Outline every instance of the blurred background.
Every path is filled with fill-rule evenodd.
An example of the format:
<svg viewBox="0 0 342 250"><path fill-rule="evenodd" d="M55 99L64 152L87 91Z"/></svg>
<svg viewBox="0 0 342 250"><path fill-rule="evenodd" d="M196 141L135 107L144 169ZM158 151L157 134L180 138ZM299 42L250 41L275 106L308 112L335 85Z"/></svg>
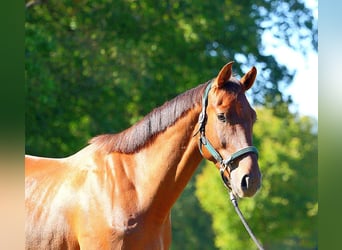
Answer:
<svg viewBox="0 0 342 250"><path fill-rule="evenodd" d="M52 157L63 157L74 153L84 147L92 136L104 133L117 133L134 124L154 108L181 93L216 76L221 67L229 61L235 60L233 69L239 79L252 65L258 68L257 80L248 97L258 112L258 120L254 128L254 143L260 152L259 163L263 177L262 188L254 198L241 200L240 207L253 230L266 249L317 249L317 215L318 211L317 188L317 96L317 71L307 71L299 77L303 69L311 68L317 54L317 1L271 1L267 0L243 1L234 0L216 1L136 1L132 0L100 1L56 1L37 0L26 2L25 17L25 82L26 86L25 125L25 150L27 154ZM253 244L231 205L218 173L211 163L204 160L172 210L173 236L172 249L255 249Z"/></svg>

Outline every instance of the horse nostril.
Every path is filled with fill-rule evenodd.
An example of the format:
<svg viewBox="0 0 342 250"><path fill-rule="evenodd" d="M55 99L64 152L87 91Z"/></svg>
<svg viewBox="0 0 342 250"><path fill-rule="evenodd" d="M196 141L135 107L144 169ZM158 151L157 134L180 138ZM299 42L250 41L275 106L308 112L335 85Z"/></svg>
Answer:
<svg viewBox="0 0 342 250"><path fill-rule="evenodd" d="M243 190L247 190L249 187L250 182L250 178L249 175L245 175L242 179L241 183L241 187Z"/></svg>

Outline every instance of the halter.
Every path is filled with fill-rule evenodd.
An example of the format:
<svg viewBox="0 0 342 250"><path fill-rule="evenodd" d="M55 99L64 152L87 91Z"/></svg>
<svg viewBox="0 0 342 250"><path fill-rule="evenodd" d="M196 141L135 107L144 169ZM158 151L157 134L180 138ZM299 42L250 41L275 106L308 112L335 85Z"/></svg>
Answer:
<svg viewBox="0 0 342 250"><path fill-rule="evenodd" d="M247 231L259 250L264 250L263 246L260 244L247 223L240 210L238 206L237 199L231 190L230 182L231 181L224 176L224 172L229 168L229 174L233 169L232 165L235 159L242 157L247 154L252 153L256 154L258 157L258 152L255 146L248 146L239 150L224 160L217 150L216 150L205 136L205 127L207 120L206 108L208 104L208 95L212 85L212 80L210 80L205 90L204 94L202 98L202 110L199 116L199 130L195 135L200 131L199 149L203 157L202 146L203 144L216 161L220 163L220 173L224 184L229 190L230 199L233 205L235 210L240 218Z"/></svg>
<svg viewBox="0 0 342 250"><path fill-rule="evenodd" d="M202 99L202 110L199 116L199 121L198 119L200 136L199 143L199 149L203 157L202 145L206 147L206 148L216 161L220 163L220 171L221 177L224 183L227 188L231 189L229 181L224 175L224 173L229 167L229 174L233 169L233 162L237 159L247 154L252 153L256 154L258 157L258 152L255 146L248 146L239 150L231 155L225 160L219 153L212 145L206 137L205 134L205 126L207 121L207 117L206 110L208 103L208 95L210 90L212 86L212 80L210 80L204 92Z"/></svg>

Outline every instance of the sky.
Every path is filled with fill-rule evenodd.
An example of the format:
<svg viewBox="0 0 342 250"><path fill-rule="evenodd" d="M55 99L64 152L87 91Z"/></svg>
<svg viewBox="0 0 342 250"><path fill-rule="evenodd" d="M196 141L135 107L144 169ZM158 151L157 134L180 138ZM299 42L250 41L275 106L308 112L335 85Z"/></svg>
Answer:
<svg viewBox="0 0 342 250"><path fill-rule="evenodd" d="M293 100L294 104L291 108L292 112L297 112L301 115L307 115L318 119L318 56L317 52L309 48L306 55L304 55L300 52L296 51L281 43L274 38L272 38L272 34L264 34L264 40L268 41L269 46L265 43L267 52L273 54L279 63L287 66L291 70L296 70L296 73L292 83L284 91L286 95L291 95ZM305 0L306 5L313 10L314 18L318 19L318 10L317 8L318 4L317 0Z"/></svg>

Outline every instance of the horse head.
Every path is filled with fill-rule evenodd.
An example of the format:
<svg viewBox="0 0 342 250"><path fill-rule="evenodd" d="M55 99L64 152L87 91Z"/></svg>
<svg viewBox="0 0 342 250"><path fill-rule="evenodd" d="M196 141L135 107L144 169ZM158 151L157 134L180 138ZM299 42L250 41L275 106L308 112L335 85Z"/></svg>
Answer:
<svg viewBox="0 0 342 250"><path fill-rule="evenodd" d="M256 148L252 146L252 133L253 125L256 120L256 113L250 105L246 97L245 92L249 90L253 84L256 77L257 71L254 66L239 80L232 76L232 61L223 67L217 76L208 85L203 96L202 111L199 119L200 133L200 149L204 158L213 161L220 170L223 179L226 185L230 188L234 195L241 197L249 197L254 195L261 185L261 175L258 164L258 154Z"/></svg>

